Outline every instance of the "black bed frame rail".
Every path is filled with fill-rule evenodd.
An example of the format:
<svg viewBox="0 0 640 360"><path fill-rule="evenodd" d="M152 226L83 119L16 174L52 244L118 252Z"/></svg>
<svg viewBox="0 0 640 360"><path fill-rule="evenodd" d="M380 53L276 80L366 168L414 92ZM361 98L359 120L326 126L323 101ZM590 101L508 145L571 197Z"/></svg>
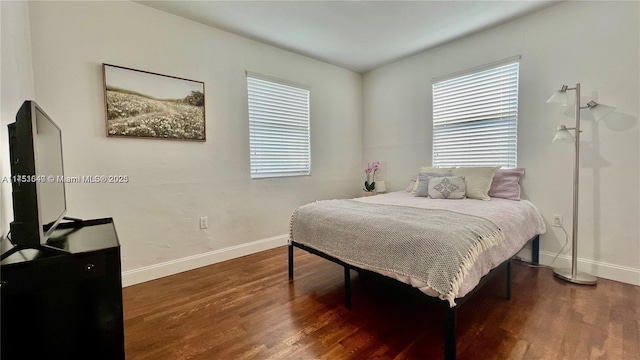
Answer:
<svg viewBox="0 0 640 360"><path fill-rule="evenodd" d="M511 258L510 258L493 269L486 275L481 278L477 286L462 298L457 298L455 306L451 308L448 301L444 301L436 297L426 296L425 298L439 305L444 310L444 360L452 360L456 359L456 331L457 309L465 303L478 292L483 285L494 277L502 269L506 267L506 299L511 300ZM289 279L293 281L294 273L294 247L297 247L308 252L326 259L344 267L344 294L345 308L352 309L351 294L351 280L350 271L355 270L358 272L373 274L379 276L383 276L374 272L351 265L341 260L326 254L315 249L293 241L291 241L288 247L288 269ZM532 263L539 264L539 234L529 241L532 243ZM415 290L411 285L405 284L397 281L397 283Z"/></svg>

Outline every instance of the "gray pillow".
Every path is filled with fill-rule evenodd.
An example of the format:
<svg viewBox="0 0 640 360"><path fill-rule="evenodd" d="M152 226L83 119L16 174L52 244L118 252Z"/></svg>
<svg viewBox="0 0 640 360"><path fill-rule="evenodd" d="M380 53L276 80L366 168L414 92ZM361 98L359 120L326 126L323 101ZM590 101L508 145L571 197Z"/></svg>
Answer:
<svg viewBox="0 0 640 360"><path fill-rule="evenodd" d="M428 197L429 193L429 185L430 179L434 178L445 177L451 177L451 173L446 173L424 172L420 172L418 175L418 186L414 195L418 197Z"/></svg>
<svg viewBox="0 0 640 360"><path fill-rule="evenodd" d="M446 174L450 176L451 176L452 170L455 168L444 168L424 167L420 167L418 171L420 174L420 172L424 172L436 174ZM418 185L419 187L419 178L417 178L413 188L411 192L413 193L414 195L417 190Z"/></svg>
<svg viewBox="0 0 640 360"><path fill-rule="evenodd" d="M465 199L466 187L464 177L452 176L450 177L443 177L433 178L429 181L428 192L430 198L437 199Z"/></svg>

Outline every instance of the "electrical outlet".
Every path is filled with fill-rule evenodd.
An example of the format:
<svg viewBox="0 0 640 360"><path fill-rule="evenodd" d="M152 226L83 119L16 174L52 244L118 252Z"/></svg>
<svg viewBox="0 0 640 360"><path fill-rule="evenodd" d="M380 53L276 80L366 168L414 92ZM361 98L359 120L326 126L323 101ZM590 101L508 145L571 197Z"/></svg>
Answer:
<svg viewBox="0 0 640 360"><path fill-rule="evenodd" d="M561 227L563 222L563 220L562 215L557 214L553 214L553 222L552 226L559 227Z"/></svg>
<svg viewBox="0 0 640 360"><path fill-rule="evenodd" d="M208 227L208 218L206 217L201 217L200 220L200 229L207 229Z"/></svg>

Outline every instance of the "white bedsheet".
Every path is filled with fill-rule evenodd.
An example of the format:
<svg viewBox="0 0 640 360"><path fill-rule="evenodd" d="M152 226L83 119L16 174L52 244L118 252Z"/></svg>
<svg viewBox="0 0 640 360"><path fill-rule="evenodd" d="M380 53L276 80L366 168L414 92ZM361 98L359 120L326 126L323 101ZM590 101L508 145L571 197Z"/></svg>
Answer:
<svg viewBox="0 0 640 360"><path fill-rule="evenodd" d="M476 287L482 277L492 269L514 255L533 237L546 231L543 219L536 207L530 202L525 200L517 201L493 198L489 201L470 199L455 200L433 199L422 197L416 197L407 192L401 191L353 199L361 202L394 205L408 206L422 208L443 209L481 217L491 221L503 230L505 240L499 245L491 248L481 254L469 273L465 276L461 287L458 296L463 297ZM395 274L376 271L384 275L414 286L430 296L439 295L419 280Z"/></svg>

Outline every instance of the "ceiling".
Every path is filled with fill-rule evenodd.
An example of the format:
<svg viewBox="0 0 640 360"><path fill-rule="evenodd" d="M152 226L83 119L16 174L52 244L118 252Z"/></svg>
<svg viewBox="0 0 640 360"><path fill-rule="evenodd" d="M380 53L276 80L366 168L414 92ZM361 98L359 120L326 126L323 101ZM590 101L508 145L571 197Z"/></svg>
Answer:
<svg viewBox="0 0 640 360"><path fill-rule="evenodd" d="M424 50L429 49L555 4L558 0L523 1L512 0L508 1L136 1L147 6L170 13L287 50L362 73Z"/></svg>

